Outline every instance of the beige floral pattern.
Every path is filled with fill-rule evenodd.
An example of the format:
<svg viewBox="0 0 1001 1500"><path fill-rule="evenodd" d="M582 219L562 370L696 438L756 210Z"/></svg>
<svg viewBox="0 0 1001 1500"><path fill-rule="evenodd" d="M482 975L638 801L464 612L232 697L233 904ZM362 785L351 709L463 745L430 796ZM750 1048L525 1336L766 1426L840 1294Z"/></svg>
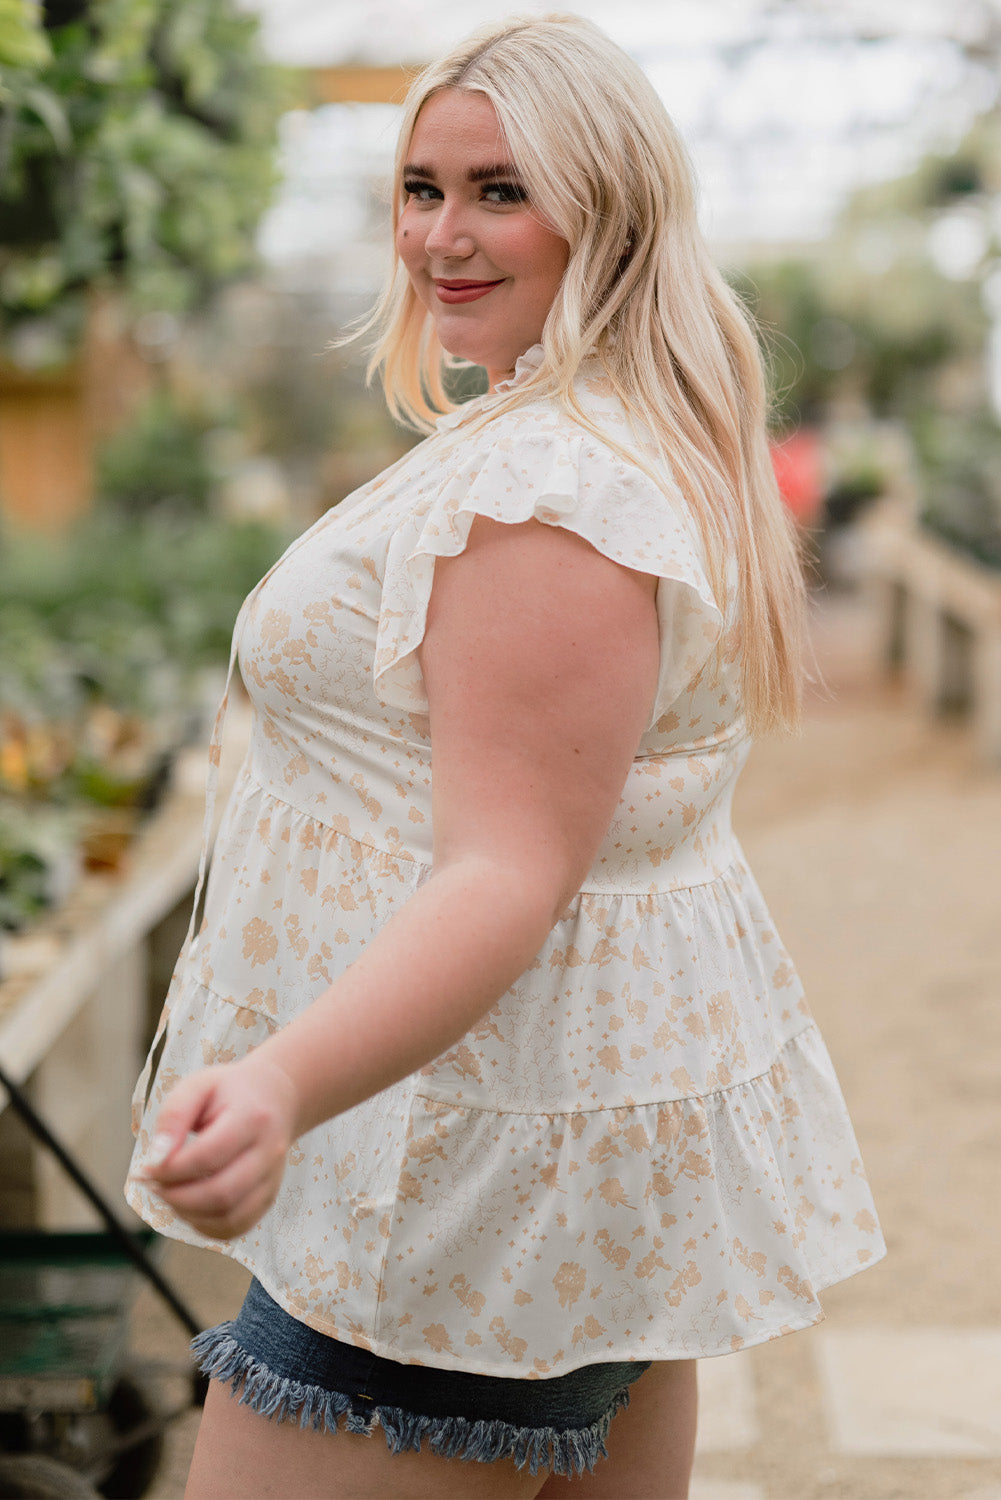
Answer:
<svg viewBox="0 0 1001 1500"><path fill-rule="evenodd" d="M217 837L201 928L179 959L155 1048L136 1089L136 1165L144 1160L159 1102L177 1079L200 1065L240 1057L311 1003L430 873L432 748L417 655L437 557L461 553L475 514L511 523L531 517L574 531L611 558L656 575L663 650L657 700L611 824L588 877L528 970L459 1044L412 1076L308 1134L292 1150L279 1199L258 1227L225 1246L203 1240L132 1179L127 1196L142 1217L166 1234L231 1253L294 1315L321 1331L397 1359L504 1376L546 1377L595 1361L722 1354L819 1320L818 1291L880 1258L885 1247L832 1064L730 825L730 798L749 746L740 706L733 599L721 615L707 581L696 531L669 476L649 473L542 399L478 426L493 398L484 397L441 421L437 433L311 528L250 596L236 629L240 669L256 710L251 745ZM588 416L627 449L638 441L597 369L588 369L577 387Z"/></svg>

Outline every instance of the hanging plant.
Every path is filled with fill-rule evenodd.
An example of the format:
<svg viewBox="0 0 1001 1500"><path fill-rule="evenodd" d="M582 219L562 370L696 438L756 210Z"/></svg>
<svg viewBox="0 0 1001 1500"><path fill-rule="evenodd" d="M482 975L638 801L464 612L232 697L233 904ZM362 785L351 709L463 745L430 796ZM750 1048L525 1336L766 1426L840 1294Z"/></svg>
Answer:
<svg viewBox="0 0 1001 1500"><path fill-rule="evenodd" d="M101 282L122 288L133 308L184 311L253 262L253 231L275 185L275 125L285 92L281 73L259 57L255 21L227 0L66 0L39 6L24 0L0 0L0 339L5 357L29 369L56 363L70 355L81 335L86 291Z"/></svg>

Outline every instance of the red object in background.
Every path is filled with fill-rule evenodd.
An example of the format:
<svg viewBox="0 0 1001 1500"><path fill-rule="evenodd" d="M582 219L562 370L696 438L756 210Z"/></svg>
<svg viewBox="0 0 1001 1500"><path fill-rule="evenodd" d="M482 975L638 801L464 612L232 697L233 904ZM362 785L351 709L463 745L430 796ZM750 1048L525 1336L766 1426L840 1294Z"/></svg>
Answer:
<svg viewBox="0 0 1001 1500"><path fill-rule="evenodd" d="M821 443L817 431L804 428L795 432L783 442L771 444L771 457L779 489L783 499L799 524L810 527L817 519L822 506L824 491Z"/></svg>

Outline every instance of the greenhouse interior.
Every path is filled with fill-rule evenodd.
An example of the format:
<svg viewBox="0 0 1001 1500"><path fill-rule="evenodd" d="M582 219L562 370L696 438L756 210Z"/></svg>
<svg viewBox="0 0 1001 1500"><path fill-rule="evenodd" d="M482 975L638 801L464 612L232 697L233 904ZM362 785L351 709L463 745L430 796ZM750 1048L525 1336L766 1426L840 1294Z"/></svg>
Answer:
<svg viewBox="0 0 1001 1500"><path fill-rule="evenodd" d="M0 0L0 1494L181 1498L206 1391L187 1353L192 1334L237 1315L250 1278L247 1265L146 1226L123 1197L133 1151L131 1102L197 902L201 869L252 738L255 711L238 674L226 689L233 629L243 602L296 539L427 438L390 414L372 360L371 313L391 273L394 149L406 92L423 66L510 8L493 0ZM1001 1495L1001 1297L995 1272L1001 1180L1001 403L1001 4L996 0L744 0L590 1L575 6L638 62L677 124L694 166L700 225L726 284L757 330L768 388L768 453L805 569L808 668L799 733L761 735L737 791L733 821L831 1050L882 1221L888 1255L864 1276L825 1292L826 1324L806 1339L771 1339L749 1306L746 1349L699 1363L700 1408L690 1500L998 1500ZM450 403L479 402L488 388L469 360L450 369Z"/></svg>

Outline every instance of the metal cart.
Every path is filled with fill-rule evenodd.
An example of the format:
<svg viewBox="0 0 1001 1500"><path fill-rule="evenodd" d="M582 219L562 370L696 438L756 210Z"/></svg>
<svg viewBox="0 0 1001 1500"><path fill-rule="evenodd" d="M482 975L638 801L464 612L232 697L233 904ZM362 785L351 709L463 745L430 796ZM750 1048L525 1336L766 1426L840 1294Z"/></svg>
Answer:
<svg viewBox="0 0 1001 1500"><path fill-rule="evenodd" d="M153 1481L162 1459L165 1425L204 1399L204 1377L187 1371L191 1393L183 1403L168 1410L160 1398L155 1367L138 1365L128 1350L128 1315L141 1278L151 1283L191 1335L201 1327L156 1266L154 1232L128 1230L37 1114L22 1090L0 1069L0 1081L12 1105L35 1136L47 1146L102 1216L105 1232L50 1233L24 1230L0 1234L0 1500L139 1500Z"/></svg>

